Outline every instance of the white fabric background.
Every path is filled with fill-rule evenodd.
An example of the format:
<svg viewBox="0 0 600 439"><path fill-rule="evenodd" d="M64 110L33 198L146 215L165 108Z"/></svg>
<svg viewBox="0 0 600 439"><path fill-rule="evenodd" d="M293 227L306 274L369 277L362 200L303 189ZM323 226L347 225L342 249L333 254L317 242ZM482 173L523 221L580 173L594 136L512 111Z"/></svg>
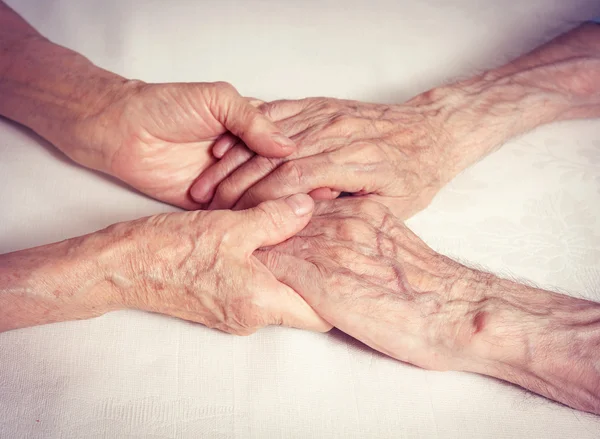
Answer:
<svg viewBox="0 0 600 439"><path fill-rule="evenodd" d="M547 401L503 382L472 374L428 372L394 361L364 347L340 333L317 334L282 328L269 328L244 339L164 317L134 311L113 313L93 320L63 323L0 334L0 438L150 437L155 438L393 438L600 438L600 419ZM109 70L148 81L231 81L244 94L267 99L324 95L382 102L400 102L438 83L503 62L576 25L578 21L600 15L600 5L592 0L532 0L528 1L460 0L399 1L359 0L296 1L240 0L13 0L8 2L51 39L77 50ZM432 206L409 221L410 226L433 247L469 263L571 294L600 299L600 120L564 123L545 127L514 141L461 175L437 197ZM15 124L0 120L0 253L80 235L122 221L173 209L68 162L43 141Z"/></svg>

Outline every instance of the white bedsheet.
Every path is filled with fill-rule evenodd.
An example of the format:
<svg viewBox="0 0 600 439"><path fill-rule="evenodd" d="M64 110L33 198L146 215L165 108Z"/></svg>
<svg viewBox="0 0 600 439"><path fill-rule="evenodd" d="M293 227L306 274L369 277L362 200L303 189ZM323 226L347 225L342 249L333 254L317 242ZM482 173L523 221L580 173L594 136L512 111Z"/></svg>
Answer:
<svg viewBox="0 0 600 439"><path fill-rule="evenodd" d="M424 371L379 355L340 333L319 334L272 327L244 339L162 316L127 310L87 321L62 323L0 334L0 438L50 437L255 438L600 438L600 419L553 403L495 379L464 373ZM148 81L230 81L244 94L268 99L324 95L380 102L398 102L444 81L504 62L591 17L600 15L600 4L593 0L431 0L427 1L331 0L324 1L228 0L11 0L7 1L51 39L81 52L106 69ZM545 127L514 141L461 175L437 197L432 206L408 222L432 247L468 263L567 293L600 300L600 120L571 122ZM81 235L116 222L174 209L137 194L104 177L72 165L34 134L0 119L0 253Z"/></svg>

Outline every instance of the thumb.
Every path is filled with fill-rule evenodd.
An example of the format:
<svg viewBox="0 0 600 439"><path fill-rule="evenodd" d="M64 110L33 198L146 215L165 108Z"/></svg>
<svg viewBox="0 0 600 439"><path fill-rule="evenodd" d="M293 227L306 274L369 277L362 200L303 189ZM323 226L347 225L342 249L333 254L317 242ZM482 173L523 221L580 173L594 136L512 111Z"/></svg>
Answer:
<svg viewBox="0 0 600 439"><path fill-rule="evenodd" d="M252 150L258 154L268 157L284 157L295 151L295 144L290 139L283 135L274 123L249 101L240 95L233 86L228 85L222 87L216 100L217 108L217 118L230 132L241 139Z"/></svg>
<svg viewBox="0 0 600 439"><path fill-rule="evenodd" d="M312 198L306 194L296 194L283 198L263 202L256 207L238 212L246 217L239 222L241 236L239 242L243 242L244 249L250 253L261 247L274 245L284 241L293 236L304 228L308 223L312 215L314 204Z"/></svg>

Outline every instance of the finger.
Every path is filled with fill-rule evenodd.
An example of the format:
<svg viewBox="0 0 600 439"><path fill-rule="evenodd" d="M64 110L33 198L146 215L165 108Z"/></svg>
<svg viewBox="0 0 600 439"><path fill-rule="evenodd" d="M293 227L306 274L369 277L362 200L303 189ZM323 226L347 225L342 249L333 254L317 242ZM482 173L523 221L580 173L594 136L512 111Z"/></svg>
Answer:
<svg viewBox="0 0 600 439"><path fill-rule="evenodd" d="M333 304L335 300L334 294L327 294L324 287L325 281L321 277L321 273L313 263L304 260L291 255L279 252L275 250L269 250L267 251L256 251L255 255L275 277L279 281L288 286L293 290L313 309L328 322L333 324L334 316L329 317L332 308L336 308Z"/></svg>
<svg viewBox="0 0 600 439"><path fill-rule="evenodd" d="M314 206L313 200L307 194L296 194L289 197L268 201L257 206L239 213L242 217L236 235L241 248L249 253L261 247L273 245L283 242L303 229L309 222Z"/></svg>
<svg viewBox="0 0 600 439"><path fill-rule="evenodd" d="M318 277L319 270L310 263L295 257L273 251L268 251L260 255L260 259L279 281L291 287L320 315L329 323L373 348L397 359L423 366L422 355L416 355L412 352L404 353L407 347L417 347L413 351L422 345L423 336L419 332L418 326L410 328L410 332L404 330L401 334L395 333L391 337L389 327L394 325L400 315L405 327L414 321L419 322L423 318L410 300L400 300L393 290L356 279L348 278L340 272L333 286L322 285L328 280Z"/></svg>
<svg viewBox="0 0 600 439"><path fill-rule="evenodd" d="M315 201L319 201L330 200L337 198L341 192L332 190L329 188L319 188L311 191L309 194Z"/></svg>
<svg viewBox="0 0 600 439"><path fill-rule="evenodd" d="M264 104L265 104L265 101L262 100L254 97L246 97L246 100L253 106L258 108L259 107Z"/></svg>
<svg viewBox="0 0 600 439"><path fill-rule="evenodd" d="M369 193L375 190L375 174L371 166L353 162L343 163L335 163L331 158L331 154L323 153L312 156L289 161L284 163L274 171L245 192L235 206L236 209L242 209L258 204L264 200L275 199L295 193L308 193L319 188L329 188L334 191L357 192L362 191ZM227 182L236 178L235 172L230 178L221 184L236 184Z"/></svg>
<svg viewBox="0 0 600 439"><path fill-rule="evenodd" d="M318 302L317 298L321 295L321 291L323 284L319 279L321 275L319 271L314 264L305 260L289 254L283 253L273 249L268 250L258 250L254 254L258 259L275 277L280 282L288 286L298 294L310 305Z"/></svg>
<svg viewBox="0 0 600 439"><path fill-rule="evenodd" d="M276 281L273 277L273 282L277 284L276 287L268 289L269 293L265 293L260 296L261 306L265 309L265 313L271 317L270 324L290 327L320 332L327 332L333 327L315 312L306 301L291 288L283 283Z"/></svg>
<svg viewBox="0 0 600 439"><path fill-rule="evenodd" d="M212 151L215 158L222 158L225 154L225 153L231 149L239 142L239 138L238 138L230 133L225 133L227 134L222 135L213 146ZM265 101L252 97L246 97L247 102L254 107L259 108L265 103Z"/></svg>
<svg viewBox="0 0 600 439"><path fill-rule="evenodd" d="M310 99L301 99L299 100L281 100L264 103L260 106L260 110L271 120L275 121L275 122L290 118L297 115L306 109L310 103Z"/></svg>
<svg viewBox="0 0 600 439"><path fill-rule="evenodd" d="M223 157L227 151L234 147L239 141L240 139L230 133L225 133L216 141L212 148L212 153L215 158L219 159Z"/></svg>
<svg viewBox="0 0 600 439"><path fill-rule="evenodd" d="M258 154L270 157L284 157L295 151L295 145L290 139L283 135L276 125L263 114L260 110L249 103L247 99L241 96L234 87L226 83L215 83L215 90L216 95L213 103L217 107L213 110L217 119L230 132L244 141L249 148Z"/></svg>
<svg viewBox="0 0 600 439"><path fill-rule="evenodd" d="M190 195L192 199L198 203L204 204L208 203L213 199L216 189L220 183L242 165L247 162L255 156L253 152L240 143L235 146L226 156L212 165L201 174L190 189Z"/></svg>
<svg viewBox="0 0 600 439"><path fill-rule="evenodd" d="M218 209L231 209L246 191L263 178L268 175L282 163L284 159L273 159L257 156L237 169L226 179L218 185L211 203L208 207L209 210ZM252 206L248 203L248 207Z"/></svg>

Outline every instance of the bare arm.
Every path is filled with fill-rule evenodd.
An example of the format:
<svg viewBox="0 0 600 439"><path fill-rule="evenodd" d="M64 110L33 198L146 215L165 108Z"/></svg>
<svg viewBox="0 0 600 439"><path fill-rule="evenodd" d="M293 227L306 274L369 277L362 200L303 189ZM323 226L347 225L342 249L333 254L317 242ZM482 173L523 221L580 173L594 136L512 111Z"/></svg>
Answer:
<svg viewBox="0 0 600 439"><path fill-rule="evenodd" d="M200 173L214 162L210 149L216 139L228 131L236 134L258 153L273 157L287 155L295 149L293 143L267 118L227 83L167 83L151 84L124 78L97 66L80 54L51 42L40 34L0 0L0 115L29 127L81 165L113 175L142 192L160 200L191 210L200 208L189 196L189 189Z"/></svg>
<svg viewBox="0 0 600 439"><path fill-rule="evenodd" d="M460 297L467 298L463 310L449 310L448 334L460 334L459 338L445 337L447 344L467 355L463 370L489 375L508 381L575 408L600 415L600 304L530 287L482 273L474 272L475 276L465 287ZM469 295L470 291L477 291L474 297Z"/></svg>
<svg viewBox="0 0 600 439"><path fill-rule="evenodd" d="M424 100L434 100L441 113L436 126L443 128L449 137L453 164L447 171L447 180L514 137L527 132L539 126L557 121L600 117L600 24L586 23L506 65L470 79L433 90L410 101L417 105Z"/></svg>
<svg viewBox="0 0 600 439"><path fill-rule="evenodd" d="M313 202L305 195L297 195L288 199L271 201L255 209L242 212L191 212L164 214L114 225L98 232L48 245L0 255L0 332L49 323L90 318L117 309L138 309L160 313L196 322L228 332L245 335L271 323L321 331L331 329L292 289L276 281L273 276L252 254L256 248L285 240L306 225L312 214Z"/></svg>
<svg viewBox="0 0 600 439"><path fill-rule="evenodd" d="M112 310L125 308L127 286L132 283L123 239L109 230L31 249L0 255L0 332L8 330L68 320L85 319L100 315Z"/></svg>
<svg viewBox="0 0 600 439"><path fill-rule="evenodd" d="M100 68L79 53L53 43L44 37L15 12L0 0L0 115L27 126L52 143L68 156L89 167L106 171L104 156L106 152L99 146L99 139L91 139L74 129L85 119L96 115L119 95L125 94L128 82L125 78Z"/></svg>

